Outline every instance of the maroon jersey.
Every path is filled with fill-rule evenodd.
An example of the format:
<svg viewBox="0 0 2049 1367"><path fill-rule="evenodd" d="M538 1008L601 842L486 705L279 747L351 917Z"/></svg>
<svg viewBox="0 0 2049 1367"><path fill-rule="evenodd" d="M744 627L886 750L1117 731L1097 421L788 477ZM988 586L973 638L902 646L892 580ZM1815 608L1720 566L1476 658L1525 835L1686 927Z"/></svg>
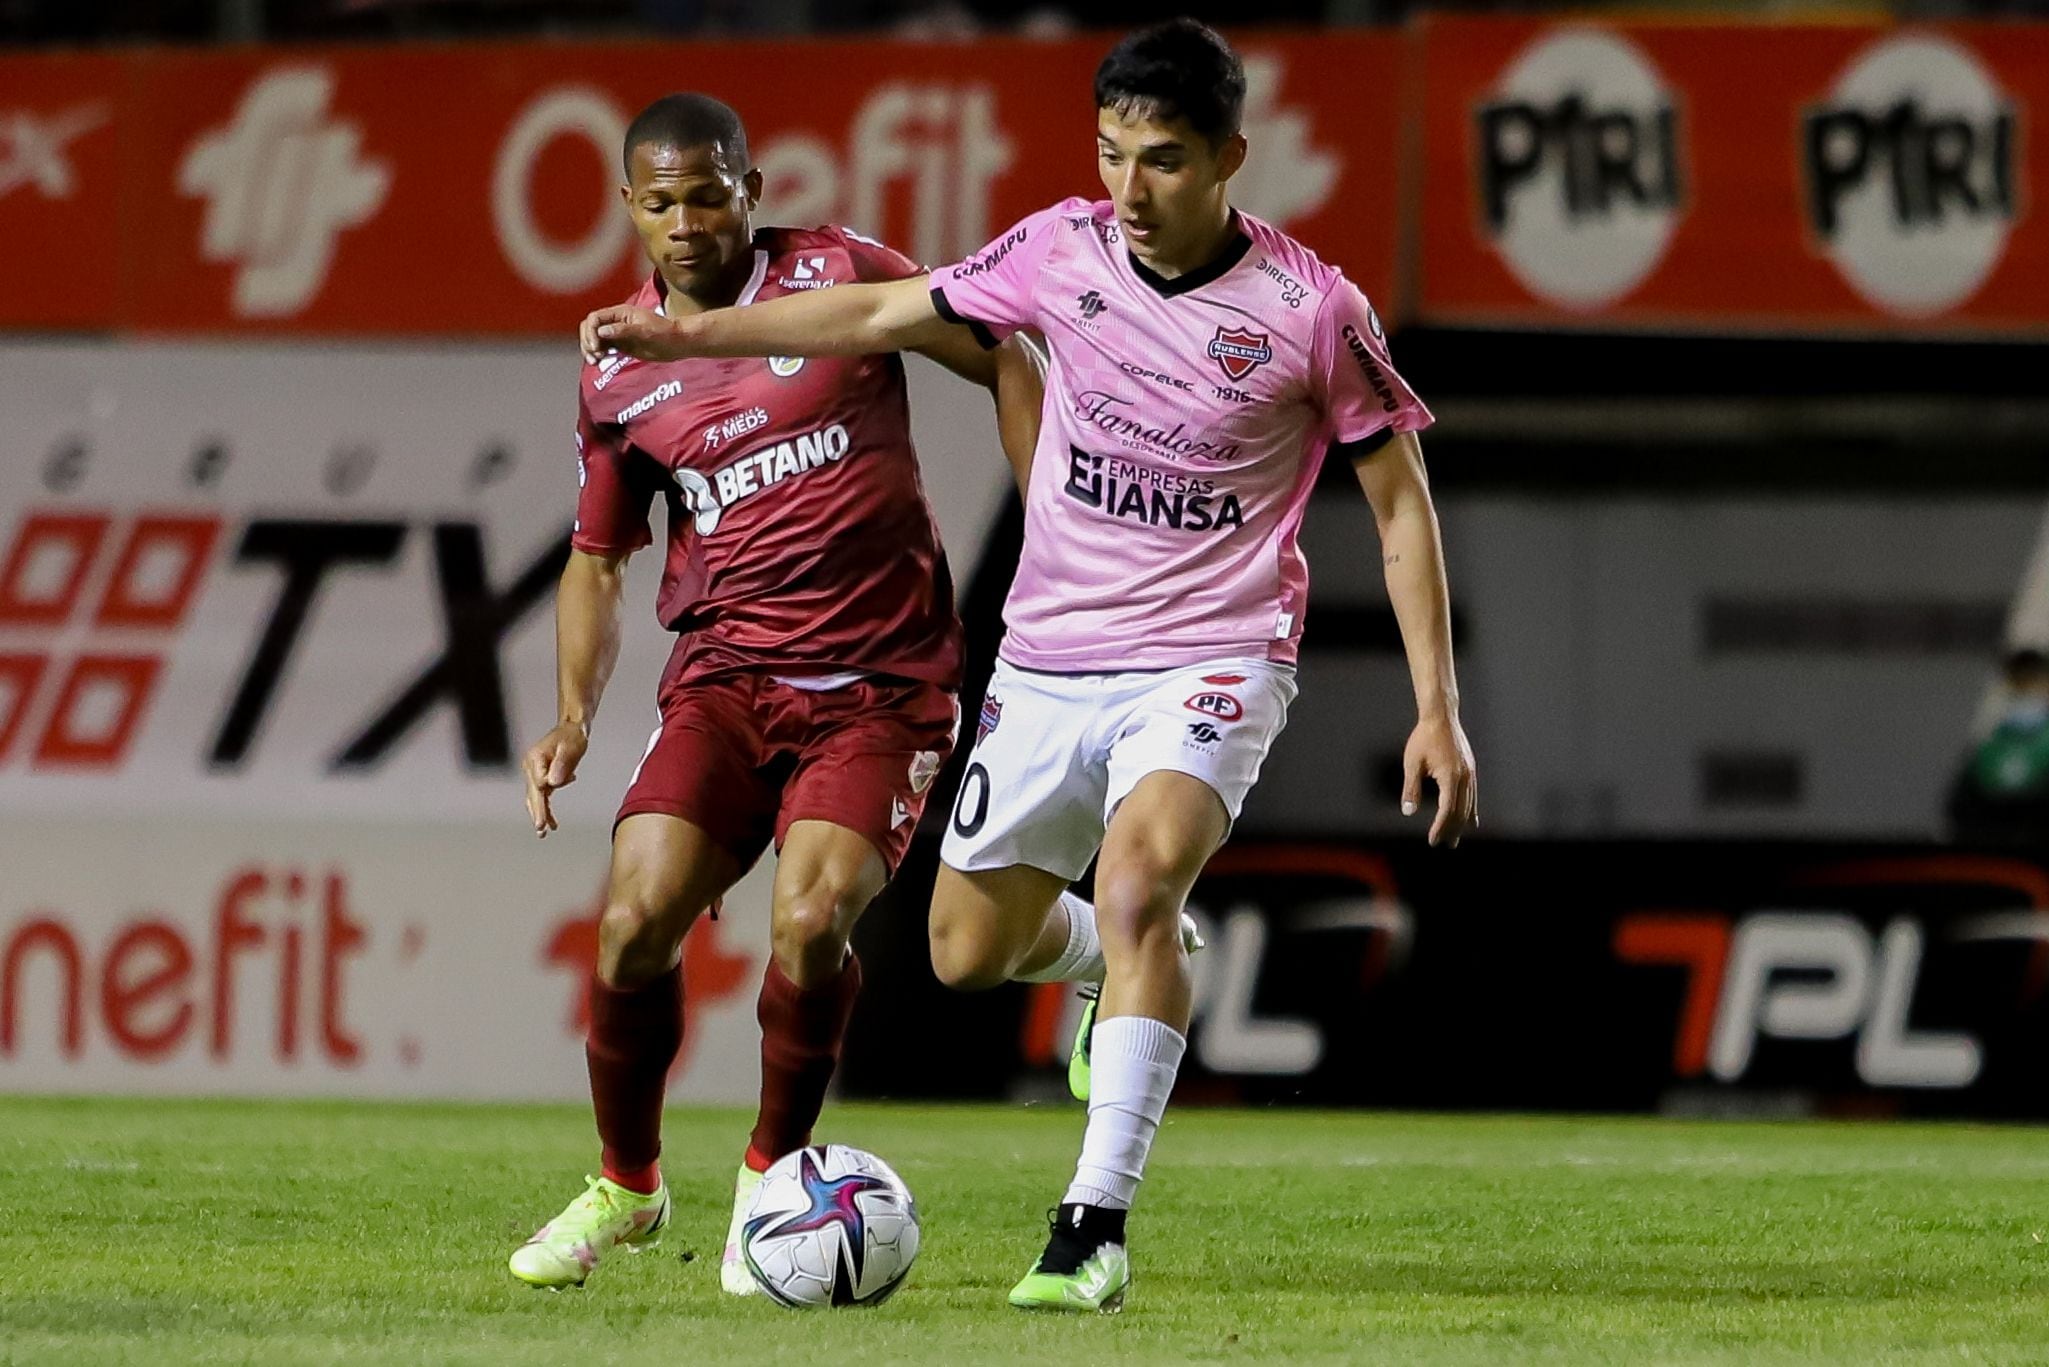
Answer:
<svg viewBox="0 0 2049 1367"><path fill-rule="evenodd" d="M917 469L901 358L891 355L827 358L740 358L645 362L615 355L583 368L577 436L581 486L573 545L581 551L613 555L652 543L649 510L657 492L667 504L667 553L657 612L666 627L681 634L664 683L734 668L800 676L864 670L956 687L963 653L951 579ZM757 230L752 274L736 305L846 282L898 279L922 270L891 249L837 227ZM659 309L665 290L656 275L629 302Z"/></svg>

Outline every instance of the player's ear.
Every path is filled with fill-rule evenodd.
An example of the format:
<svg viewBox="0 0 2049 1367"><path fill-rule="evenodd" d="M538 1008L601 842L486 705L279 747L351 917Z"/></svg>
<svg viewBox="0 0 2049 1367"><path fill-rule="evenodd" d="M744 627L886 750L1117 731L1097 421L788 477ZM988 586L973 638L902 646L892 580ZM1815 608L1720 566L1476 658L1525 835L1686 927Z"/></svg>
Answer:
<svg viewBox="0 0 2049 1367"><path fill-rule="evenodd" d="M620 195L623 202L630 208L632 203L633 193L632 186L626 183L622 183L619 188Z"/></svg>
<svg viewBox="0 0 2049 1367"><path fill-rule="evenodd" d="M1219 182L1226 182L1233 177L1244 164L1248 149L1247 139L1241 131L1227 138L1218 149L1217 157Z"/></svg>
<svg viewBox="0 0 2049 1367"><path fill-rule="evenodd" d="M742 185L746 200L746 206L749 211L758 208L762 195L764 180L762 171L757 167L748 171L743 178Z"/></svg>

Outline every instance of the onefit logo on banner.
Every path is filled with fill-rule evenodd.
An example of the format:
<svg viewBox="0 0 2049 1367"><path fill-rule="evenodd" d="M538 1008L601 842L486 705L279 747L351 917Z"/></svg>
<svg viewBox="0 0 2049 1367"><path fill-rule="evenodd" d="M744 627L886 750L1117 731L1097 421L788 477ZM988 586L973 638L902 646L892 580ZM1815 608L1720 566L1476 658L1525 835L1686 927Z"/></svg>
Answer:
<svg viewBox="0 0 2049 1367"><path fill-rule="evenodd" d="M1946 38L1918 35L1887 39L1870 48L1851 65L1824 103L1805 115L1803 145L1809 221L1823 251L1861 296L1890 312L1909 317L1927 316L1961 304L1977 292L2002 256L2016 215L2018 115L1971 52Z"/></svg>
<svg viewBox="0 0 2049 1367"><path fill-rule="evenodd" d="M310 302L326 279L341 231L367 221L383 203L392 181L388 162L359 158L361 135L357 126L327 116L334 78L319 69L290 69L271 72L249 88L230 124L211 130L194 143L179 171L180 192L209 200L202 236L202 253L209 262L240 262L233 298L235 312L248 318L292 315Z"/></svg>
<svg viewBox="0 0 2049 1367"><path fill-rule="evenodd" d="M1566 308L1589 310L1612 304L1640 284L1662 260L1679 217L1682 187L1679 114L1661 76L1644 55L1615 34L1583 30L1552 34L1527 47L1501 76L1494 98L1476 110L1477 163L1484 227L1518 280L1535 295Z"/></svg>
<svg viewBox="0 0 2049 1367"><path fill-rule="evenodd" d="M163 656L196 598L221 527L217 517L143 514L117 531L114 517L104 512L32 512L20 524L0 566L0 768L22 755L36 769L106 770L118 767L139 729L162 672ZM55 638L85 632L85 647L72 654Z"/></svg>

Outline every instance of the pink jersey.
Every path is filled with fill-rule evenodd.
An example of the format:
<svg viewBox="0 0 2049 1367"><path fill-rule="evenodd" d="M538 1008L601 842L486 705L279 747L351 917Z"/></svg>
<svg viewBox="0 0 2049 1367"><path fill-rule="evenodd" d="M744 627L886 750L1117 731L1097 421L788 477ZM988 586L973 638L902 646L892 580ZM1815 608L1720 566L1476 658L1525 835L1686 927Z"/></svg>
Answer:
<svg viewBox="0 0 2049 1367"><path fill-rule="evenodd" d="M1074 199L1029 216L976 255L931 274L933 298L942 315L1001 335L1028 326L1044 333L1052 356L1042 426L1029 486L1024 551L1006 608L1005 659L1030 670L1089 672L1168 668L1244 654L1292 663L1298 652L1308 584L1297 533L1324 454L1331 445L1425 428L1432 416L1392 368L1380 322L1360 290L1303 246L1255 217L1236 215L1243 235L1212 265L1169 281L1128 254L1111 203Z"/></svg>

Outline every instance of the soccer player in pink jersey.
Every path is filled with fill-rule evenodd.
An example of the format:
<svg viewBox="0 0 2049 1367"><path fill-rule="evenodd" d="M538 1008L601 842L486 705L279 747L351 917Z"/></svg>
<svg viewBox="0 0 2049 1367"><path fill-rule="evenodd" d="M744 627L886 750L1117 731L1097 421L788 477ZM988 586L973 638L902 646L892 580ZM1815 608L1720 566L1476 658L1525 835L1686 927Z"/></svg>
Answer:
<svg viewBox="0 0 2049 1367"><path fill-rule="evenodd" d="M1459 720L1442 549L1416 434L1431 417L1392 366L1380 323L1359 289L1296 240L1229 205L1229 181L1249 153L1239 126L1245 83L1239 59L1211 29L1182 19L1128 36L1105 57L1095 77L1098 163L1108 200L1070 200L1027 217L976 255L917 280L850 288L759 307L667 320L637 309L599 310L583 326L584 350L645 355L856 354L916 345L963 321L988 342L1024 327L1042 331L1051 354L1039 440L1029 478L1024 552L1006 609L1007 632L942 857L930 928L934 970L953 986L1103 978L1084 1069L1090 1111L1079 1163L1038 1263L1009 1295L1020 1308L1118 1309L1130 1278L1124 1224L1184 1051L1191 990L1180 918L1191 884L1228 833L1291 704L1308 581L1296 534L1324 458L1351 462L1379 524L1387 587L1402 629L1420 716L1405 752L1404 813L1418 809L1426 776L1439 790L1431 843L1455 843L1477 817L1473 759ZM1097 856L1093 907L1067 890Z"/></svg>
<svg viewBox="0 0 2049 1367"><path fill-rule="evenodd" d="M577 430L579 493L572 549L557 596L559 723L524 757L528 810L537 834L554 828L553 793L573 781L617 651L624 562L653 539L648 513L658 494L667 506L667 542L657 613L678 639L658 688L659 719L619 810L590 1002L587 1054L603 1174L510 1257L512 1274L539 1287L579 1284L614 1246L640 1247L659 1234L672 1208L658 1163L664 1085L683 1038L682 936L773 842L779 851L772 897L772 949L757 1010L762 1030L760 1111L738 1173L721 1283L736 1295L755 1290L737 1247L740 1214L768 1164L809 1142L861 982L848 932L900 860L957 730L961 638L948 571L911 445L903 366L898 356L643 362L617 355L583 370ZM735 112L705 95L658 100L627 130L625 202L654 270L633 298L653 316L681 318L783 296L908 277L923 291L923 269L894 251L840 227L753 229L750 216L762 185ZM972 380L996 388L1012 466L1027 462L1041 400L1035 370L1017 343L992 357L963 326L934 331L914 347Z"/></svg>

